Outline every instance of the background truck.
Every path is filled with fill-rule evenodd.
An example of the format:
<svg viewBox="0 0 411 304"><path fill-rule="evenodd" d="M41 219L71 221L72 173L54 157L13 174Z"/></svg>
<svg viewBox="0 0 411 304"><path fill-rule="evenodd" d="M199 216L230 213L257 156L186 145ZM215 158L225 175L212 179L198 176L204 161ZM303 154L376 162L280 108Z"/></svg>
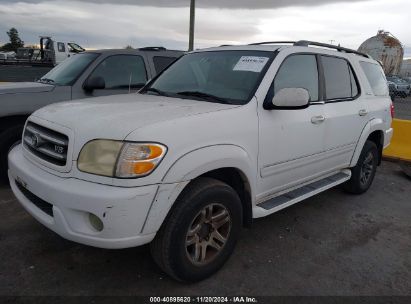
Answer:
<svg viewBox="0 0 411 304"><path fill-rule="evenodd" d="M19 48L16 53L12 52L2 53L0 55L0 82L30 81L34 81L39 78L66 59L74 55L85 51L85 49L73 42L65 42L53 40L50 36L40 36L39 48L27 47Z"/></svg>
<svg viewBox="0 0 411 304"><path fill-rule="evenodd" d="M6 181L7 171L7 153L13 145L20 141L23 127L28 116L34 111L46 105L56 102L99 96L119 94L130 92L135 92L142 87L147 81L160 72L172 62L184 53L181 51L167 50L161 47L148 47L139 49L125 50L127 49L90 51L73 56L54 68L36 82L28 82L0 84L0 179Z"/></svg>
<svg viewBox="0 0 411 304"><path fill-rule="evenodd" d="M0 64L22 64L43 65L54 66L60 63L69 57L75 54L80 53L86 50L74 42L65 42L57 41L53 40L51 36L41 36L39 44L40 48L36 48L24 47L17 49L16 55L11 57L4 57Z"/></svg>

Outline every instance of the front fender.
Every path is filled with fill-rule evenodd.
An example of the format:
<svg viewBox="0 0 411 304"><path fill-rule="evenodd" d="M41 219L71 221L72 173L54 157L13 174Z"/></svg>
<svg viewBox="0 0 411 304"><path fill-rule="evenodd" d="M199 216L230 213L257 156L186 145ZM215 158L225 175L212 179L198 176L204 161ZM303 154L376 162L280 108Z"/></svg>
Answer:
<svg viewBox="0 0 411 304"><path fill-rule="evenodd" d="M190 181L203 174L213 170L224 168L235 168L241 171L248 180L252 199L254 196L256 175L255 170L257 164L255 160L251 159L246 151L241 147L234 145L222 145L216 145L203 147L182 155L168 170L164 176L161 184L147 216L142 232L143 234L157 232L169 211L180 194Z"/></svg>
<svg viewBox="0 0 411 304"><path fill-rule="evenodd" d="M255 178L255 172L256 165L246 151L241 147L233 145L220 144L222 145L216 145L204 147L189 152L181 156L167 171L162 180L163 183L172 183L192 180L193 179L201 175L210 171L222 168L227 168L231 167L240 170L248 179L251 185Z"/></svg>
<svg viewBox="0 0 411 304"><path fill-rule="evenodd" d="M384 121L382 119L378 118L374 118L368 122L364 128L358 141L356 146L355 151L351 160L350 167L354 167L357 163L362 150L365 143L371 133L375 131L382 131L386 129L386 125Z"/></svg>

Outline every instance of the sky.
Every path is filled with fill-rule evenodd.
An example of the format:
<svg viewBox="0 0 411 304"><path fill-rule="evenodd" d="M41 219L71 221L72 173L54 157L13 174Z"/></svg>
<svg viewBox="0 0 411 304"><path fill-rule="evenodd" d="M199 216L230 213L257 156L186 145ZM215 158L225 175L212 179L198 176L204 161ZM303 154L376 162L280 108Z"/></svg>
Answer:
<svg viewBox="0 0 411 304"><path fill-rule="evenodd" d="M368 38L375 35L380 28L390 32L404 44L406 58L411 58L411 32L409 24L411 13L411 0L226 0L196 0L195 48L200 48L225 44L239 44L263 41L288 40L311 40L335 44L356 49ZM49 35L59 40L76 42L87 49L110 48L119 48L130 44L134 47L153 46L162 46L172 49L186 50L188 46L189 0L84 0L80 1L64 0L0 0L0 44L6 43L8 39L6 33L9 28L16 27L26 44L38 43L38 35Z"/></svg>

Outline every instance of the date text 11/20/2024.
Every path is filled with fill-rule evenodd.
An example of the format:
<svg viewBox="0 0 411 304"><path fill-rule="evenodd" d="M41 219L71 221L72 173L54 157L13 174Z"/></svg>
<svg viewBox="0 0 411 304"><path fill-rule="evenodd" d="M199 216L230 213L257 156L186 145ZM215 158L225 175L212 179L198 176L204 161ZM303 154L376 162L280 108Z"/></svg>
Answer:
<svg viewBox="0 0 411 304"><path fill-rule="evenodd" d="M199 296L197 297L150 297L150 303L258 303L257 299L254 297L241 296L227 297L223 297Z"/></svg>

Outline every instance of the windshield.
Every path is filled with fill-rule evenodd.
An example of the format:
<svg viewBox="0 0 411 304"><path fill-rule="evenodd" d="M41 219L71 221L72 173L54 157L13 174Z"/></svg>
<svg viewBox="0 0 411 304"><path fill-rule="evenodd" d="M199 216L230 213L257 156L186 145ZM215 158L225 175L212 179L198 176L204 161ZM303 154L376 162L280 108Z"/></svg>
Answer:
<svg viewBox="0 0 411 304"><path fill-rule="evenodd" d="M71 52L75 52L76 53L83 52L86 50L77 44L73 43L68 43L70 53Z"/></svg>
<svg viewBox="0 0 411 304"><path fill-rule="evenodd" d="M62 86L66 85L72 85L74 82L89 65L92 62L99 56L99 54L93 53L83 53L72 56L68 58L58 65L51 70L38 81Z"/></svg>
<svg viewBox="0 0 411 304"><path fill-rule="evenodd" d="M143 89L141 93L161 95L172 97L194 99L215 102L234 104L245 104L251 99L274 56L275 52L257 51L208 51L188 54L182 57L168 68L156 79L148 86Z"/></svg>

